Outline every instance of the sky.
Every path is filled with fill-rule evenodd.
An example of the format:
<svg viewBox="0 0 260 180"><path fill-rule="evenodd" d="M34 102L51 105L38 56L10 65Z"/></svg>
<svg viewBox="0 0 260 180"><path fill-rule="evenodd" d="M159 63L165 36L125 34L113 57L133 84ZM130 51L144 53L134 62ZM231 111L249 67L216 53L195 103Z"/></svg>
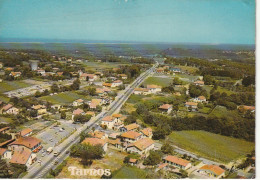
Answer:
<svg viewBox="0 0 260 180"><path fill-rule="evenodd" d="M10 39L14 41L18 39L24 39L31 40L35 39L66 40L88 40L111 41L134 42L161 42L184 43L234 44L255 44L255 0L0 0L0 41L6 39Z"/></svg>

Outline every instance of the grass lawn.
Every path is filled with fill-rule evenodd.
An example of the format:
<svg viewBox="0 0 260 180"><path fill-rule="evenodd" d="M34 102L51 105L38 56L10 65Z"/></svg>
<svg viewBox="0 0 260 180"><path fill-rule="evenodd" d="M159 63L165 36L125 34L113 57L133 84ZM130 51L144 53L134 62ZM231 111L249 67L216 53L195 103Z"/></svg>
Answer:
<svg viewBox="0 0 260 180"><path fill-rule="evenodd" d="M85 97L87 96L80 95L75 92L62 92L64 93L60 93L52 96L48 95L50 96L44 96L39 98L42 100L48 101L54 104L62 104L62 105L71 103L75 100L78 99L89 100Z"/></svg>
<svg viewBox="0 0 260 180"><path fill-rule="evenodd" d="M197 72L199 69L199 68L188 66L182 66L180 65L175 67L179 68L185 71L187 71L192 74Z"/></svg>
<svg viewBox="0 0 260 180"><path fill-rule="evenodd" d="M27 87L31 86L31 84L26 83L22 81L3 81L5 82L1 82L0 85L0 93L1 93L14 90Z"/></svg>
<svg viewBox="0 0 260 180"><path fill-rule="evenodd" d="M12 123L13 122L11 118L5 117L0 116L0 123L9 124L7 123Z"/></svg>
<svg viewBox="0 0 260 180"><path fill-rule="evenodd" d="M143 85L145 86L151 84L159 85L160 86L165 87L171 84L173 80L172 78L168 78L156 77L149 77L144 81Z"/></svg>
<svg viewBox="0 0 260 180"><path fill-rule="evenodd" d="M78 178L76 179L83 178L94 178L98 179L101 177L95 176L88 176L90 175L84 176L78 176L74 175L74 176L68 171L68 167L73 166L84 169L110 169L111 171L112 172L118 170L124 165L123 162L124 157L127 156L127 153L123 152L119 152L119 151L108 148L108 150L103 158L99 160L94 160L92 164L89 166L85 166L85 167L80 163L80 159L76 158L69 157L67 162L68 162L66 166L63 168L61 172L56 178L61 179L59 178L64 178L68 179L72 178L73 179Z"/></svg>
<svg viewBox="0 0 260 180"><path fill-rule="evenodd" d="M220 86L218 86L217 90L214 92L220 92L221 93L226 92L228 96L229 95L234 94L237 92L231 91L229 90ZM210 90L214 87L208 86L210 85L207 85L203 86L204 90L205 88L207 92L210 93Z"/></svg>
<svg viewBox="0 0 260 180"><path fill-rule="evenodd" d="M226 163L239 158L251 152L255 147L254 143L243 140L211 133L204 131L177 131L171 133L168 137L171 142L176 145L184 149L192 152L206 158L221 162Z"/></svg>
<svg viewBox="0 0 260 180"><path fill-rule="evenodd" d="M127 101L127 103L130 103L135 104L139 102L144 98L148 96L142 95L138 95L132 94Z"/></svg>
<svg viewBox="0 0 260 180"><path fill-rule="evenodd" d="M11 98L6 97L8 96L2 95L0 93L0 101L2 101L6 103L8 103L10 99Z"/></svg>
<svg viewBox="0 0 260 180"><path fill-rule="evenodd" d="M85 65L84 66L86 70L90 70L103 69L110 69L119 67L121 65L127 65L127 63L123 63L121 62L117 63L117 62L112 63L108 62L87 62L83 64Z"/></svg>
<svg viewBox="0 0 260 180"><path fill-rule="evenodd" d="M141 169L136 168L138 167L132 166L123 166L123 167L119 169L119 170L112 173L113 174L112 178L115 179L144 179L146 176L146 171Z"/></svg>

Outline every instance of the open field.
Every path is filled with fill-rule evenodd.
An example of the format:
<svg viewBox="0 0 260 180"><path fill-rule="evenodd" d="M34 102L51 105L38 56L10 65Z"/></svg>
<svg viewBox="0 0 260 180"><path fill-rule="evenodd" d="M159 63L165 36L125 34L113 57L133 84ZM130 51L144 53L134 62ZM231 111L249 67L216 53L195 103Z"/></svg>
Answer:
<svg viewBox="0 0 260 180"><path fill-rule="evenodd" d="M237 92L231 91L229 90L220 86L219 85L216 91L217 92L223 93L223 92L227 93L227 95L235 94ZM205 88L207 92L210 93L210 90L214 87L208 86L210 85L207 85L203 86L204 90Z"/></svg>
<svg viewBox="0 0 260 180"><path fill-rule="evenodd" d="M165 87L171 84L173 80L172 78L168 78L154 77L150 77L146 79L143 84L145 86L149 84L153 84L158 85L164 87Z"/></svg>
<svg viewBox="0 0 260 180"><path fill-rule="evenodd" d="M186 71L192 74L197 73L195 72L199 71L199 68L195 67L187 66L183 66L179 65L175 67L182 69L184 71Z"/></svg>
<svg viewBox="0 0 260 180"><path fill-rule="evenodd" d="M6 82L1 82L0 85L0 93L1 93L14 90L27 87L31 86L31 84L26 83L22 81L4 81Z"/></svg>
<svg viewBox="0 0 260 180"><path fill-rule="evenodd" d="M127 65L127 63L125 63L119 62L121 63L113 62L114 63L106 62L107 63L103 62L87 62L83 64L85 65L84 66L86 70L94 70L107 69L116 68L120 66L121 65Z"/></svg>
<svg viewBox="0 0 260 180"><path fill-rule="evenodd" d="M42 100L48 101L54 104L61 104L63 105L71 103L75 100L80 98L84 100L87 100L86 96L80 95L75 92L63 92L52 96L48 95L50 96L44 96L39 98Z"/></svg>
<svg viewBox="0 0 260 180"><path fill-rule="evenodd" d="M84 169L101 169L99 168L105 169L109 169L112 171L110 172L115 171L119 169L123 166L123 160L127 153L123 152L119 152L119 151L108 148L108 150L103 158L99 160L94 160L92 164L92 165L84 167L80 162L80 159L78 158L74 158L70 157L69 156L67 165L63 168L61 172L56 178L99 178L101 177L89 176L78 176L74 175L74 176L68 171L68 167L73 166Z"/></svg>
<svg viewBox="0 0 260 180"><path fill-rule="evenodd" d="M0 93L0 101L4 101L2 102L8 103L10 98L9 98L4 95L1 95Z"/></svg>
<svg viewBox="0 0 260 180"><path fill-rule="evenodd" d="M6 124L11 123L13 122L11 118L0 116L0 123Z"/></svg>
<svg viewBox="0 0 260 180"><path fill-rule="evenodd" d="M251 152L255 147L254 143L243 140L211 133L204 131L177 131L171 133L168 137L172 144L176 145L186 150L193 152L198 155L204 157L217 161L226 163L246 155L246 154Z"/></svg>
<svg viewBox="0 0 260 180"><path fill-rule="evenodd" d="M111 178L118 179L142 179L146 178L146 171L141 169L136 168L138 167L132 166L123 166L123 167L113 173L113 177Z"/></svg>

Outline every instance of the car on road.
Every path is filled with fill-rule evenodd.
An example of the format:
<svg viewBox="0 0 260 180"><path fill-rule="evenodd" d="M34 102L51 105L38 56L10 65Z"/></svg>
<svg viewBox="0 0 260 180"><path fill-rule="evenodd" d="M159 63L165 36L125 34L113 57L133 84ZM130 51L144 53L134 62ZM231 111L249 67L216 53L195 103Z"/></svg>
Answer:
<svg viewBox="0 0 260 180"><path fill-rule="evenodd" d="M54 165L56 165L60 162L57 161L55 161Z"/></svg>

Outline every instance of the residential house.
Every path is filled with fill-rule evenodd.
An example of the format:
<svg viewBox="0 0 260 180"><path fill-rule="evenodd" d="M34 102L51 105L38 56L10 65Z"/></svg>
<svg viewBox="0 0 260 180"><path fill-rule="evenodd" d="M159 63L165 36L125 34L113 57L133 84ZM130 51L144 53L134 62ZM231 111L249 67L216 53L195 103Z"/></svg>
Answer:
<svg viewBox="0 0 260 180"><path fill-rule="evenodd" d="M157 68L156 71L158 73L164 73L164 68Z"/></svg>
<svg viewBox="0 0 260 180"><path fill-rule="evenodd" d="M85 115L85 113L82 109L78 108L79 109L74 110L72 116L72 120L74 120L74 117L77 115Z"/></svg>
<svg viewBox="0 0 260 180"><path fill-rule="evenodd" d="M151 84L153 85L147 85L147 89L151 92L150 93L154 94L160 92L161 92L162 88L161 86L155 85Z"/></svg>
<svg viewBox="0 0 260 180"><path fill-rule="evenodd" d="M207 101L205 96L200 96L195 98L194 97L193 101L199 103L206 103Z"/></svg>
<svg viewBox="0 0 260 180"><path fill-rule="evenodd" d="M91 115L89 116L93 117L95 116L95 112L93 111L88 111L87 110L86 115Z"/></svg>
<svg viewBox="0 0 260 180"><path fill-rule="evenodd" d="M112 83L103 83L103 86L106 87L112 87Z"/></svg>
<svg viewBox="0 0 260 180"><path fill-rule="evenodd" d="M89 104L90 109L96 109L97 106L101 106L102 104L102 99L92 99L90 103Z"/></svg>
<svg viewBox="0 0 260 180"><path fill-rule="evenodd" d="M47 113L47 110L45 105L34 105L31 107L35 110L37 110L38 115L41 115Z"/></svg>
<svg viewBox="0 0 260 180"><path fill-rule="evenodd" d="M113 82L112 83L111 87L117 87L124 84L123 83L121 80L117 80Z"/></svg>
<svg viewBox="0 0 260 180"><path fill-rule="evenodd" d="M14 77L15 78L20 77L22 73L20 72L14 72L12 71L9 75Z"/></svg>
<svg viewBox="0 0 260 180"><path fill-rule="evenodd" d="M134 94L139 95L146 95L150 94L149 90L146 88L135 88L134 90Z"/></svg>
<svg viewBox="0 0 260 180"><path fill-rule="evenodd" d="M145 128L140 131L142 133L143 137L152 138L153 135L152 130L151 128Z"/></svg>
<svg viewBox="0 0 260 180"><path fill-rule="evenodd" d="M193 85L204 86L204 81L198 80L193 83L195 84Z"/></svg>
<svg viewBox="0 0 260 180"><path fill-rule="evenodd" d="M162 105L158 108L162 111L167 113L168 115L172 110L172 105L168 104L164 104Z"/></svg>
<svg viewBox="0 0 260 180"><path fill-rule="evenodd" d="M119 127L120 132L135 131L137 131L138 130L140 126L138 124L134 123L132 124L131 124L124 126L120 128Z"/></svg>
<svg viewBox="0 0 260 180"><path fill-rule="evenodd" d="M4 148L0 148L0 153L1 159L11 159L12 157L12 151L9 150Z"/></svg>
<svg viewBox="0 0 260 180"><path fill-rule="evenodd" d="M118 74L118 75L121 79L125 79L124 80L128 78L126 74Z"/></svg>
<svg viewBox="0 0 260 180"><path fill-rule="evenodd" d="M4 127L0 129L0 133L4 134L8 134L10 129L10 127Z"/></svg>
<svg viewBox="0 0 260 180"><path fill-rule="evenodd" d="M223 178L225 175L225 170L216 165L205 165L201 167L198 172L209 177L210 178Z"/></svg>
<svg viewBox="0 0 260 180"><path fill-rule="evenodd" d="M189 110L191 107L191 111L196 111L198 107L197 108L198 103L194 102L186 102L185 105Z"/></svg>
<svg viewBox="0 0 260 180"><path fill-rule="evenodd" d="M27 165L25 166L30 167L36 160L36 154L27 149L22 149L24 150L15 150L13 155L12 156L11 161L10 159L9 163L14 164Z"/></svg>
<svg viewBox="0 0 260 180"><path fill-rule="evenodd" d="M105 126L109 129L114 129L114 125L116 122L116 118L115 118L111 116L106 116L102 119L101 124L103 126Z"/></svg>
<svg viewBox="0 0 260 180"><path fill-rule="evenodd" d="M97 130L93 132L91 132L88 134L95 138L104 139L108 138L108 135L104 132Z"/></svg>
<svg viewBox="0 0 260 180"><path fill-rule="evenodd" d="M29 128L26 128L24 129L17 134L21 137L25 137L30 136L33 132L33 130Z"/></svg>
<svg viewBox="0 0 260 180"><path fill-rule="evenodd" d="M163 160L164 160L164 163L168 163L168 164L177 168L186 170L192 166L190 161L180 158L179 158L175 156L170 155L166 156Z"/></svg>
<svg viewBox="0 0 260 180"><path fill-rule="evenodd" d="M129 160L129 164L132 166L137 165L138 161L137 159L131 158Z"/></svg>
<svg viewBox="0 0 260 180"><path fill-rule="evenodd" d="M81 142L83 143L81 144L88 144L93 146L100 145L101 145L101 146L106 153L108 144L104 139L94 138L87 138Z"/></svg>
<svg viewBox="0 0 260 180"><path fill-rule="evenodd" d="M40 74L41 76L45 76L45 70L43 69L38 69L37 72L37 74Z"/></svg>
<svg viewBox="0 0 260 180"><path fill-rule="evenodd" d="M142 134L134 131L128 131L126 132L125 132L122 134L121 135L122 140L127 143L126 144L126 145L130 143L133 143L142 138Z"/></svg>
<svg viewBox="0 0 260 180"><path fill-rule="evenodd" d="M181 69L179 68L170 68L170 72L171 71L175 73L180 73L181 71Z"/></svg>
<svg viewBox="0 0 260 180"><path fill-rule="evenodd" d="M122 149L122 143L119 138L115 139L108 139L108 143L109 145L118 149Z"/></svg>
<svg viewBox="0 0 260 180"><path fill-rule="evenodd" d="M63 74L63 72L57 72L56 75L58 76L62 76Z"/></svg>
<svg viewBox="0 0 260 180"><path fill-rule="evenodd" d="M27 136L29 137L21 137L17 139L13 142L8 145L8 149L14 151L21 151L25 149L28 149L32 151L33 152L37 152L42 148L41 141L42 140L36 139L38 138Z"/></svg>
<svg viewBox="0 0 260 180"><path fill-rule="evenodd" d="M241 105L236 108L241 112L245 112L250 111L251 112L255 112L255 106L251 106Z"/></svg>
<svg viewBox="0 0 260 180"><path fill-rule="evenodd" d="M11 104L9 104L5 105L1 110L3 115L4 114L12 114L17 115L19 113L19 109L15 107Z"/></svg>
<svg viewBox="0 0 260 180"><path fill-rule="evenodd" d="M83 104L84 100L80 99L76 99L78 100L73 101L73 106L75 107L79 106Z"/></svg>
<svg viewBox="0 0 260 180"><path fill-rule="evenodd" d="M59 104L55 104L51 106L51 108L56 110L60 110L61 107L63 107Z"/></svg>
<svg viewBox="0 0 260 180"><path fill-rule="evenodd" d="M154 149L154 141L152 139L148 138L142 138L144 139L140 139L135 142L132 143L127 146L127 152L140 154L141 155L145 155L145 156L149 155L149 151Z"/></svg>
<svg viewBox="0 0 260 180"><path fill-rule="evenodd" d="M86 81L87 80L91 82L95 81L98 77L96 76L98 75L92 74L82 73L80 76L80 80L85 80Z"/></svg>

